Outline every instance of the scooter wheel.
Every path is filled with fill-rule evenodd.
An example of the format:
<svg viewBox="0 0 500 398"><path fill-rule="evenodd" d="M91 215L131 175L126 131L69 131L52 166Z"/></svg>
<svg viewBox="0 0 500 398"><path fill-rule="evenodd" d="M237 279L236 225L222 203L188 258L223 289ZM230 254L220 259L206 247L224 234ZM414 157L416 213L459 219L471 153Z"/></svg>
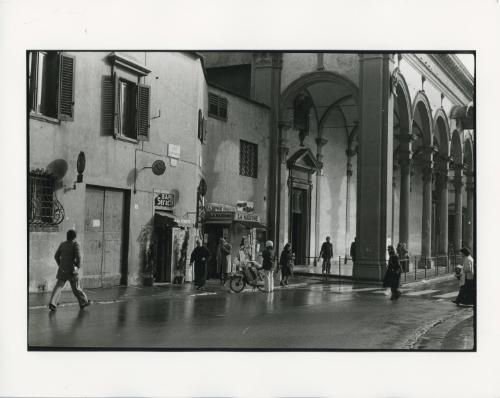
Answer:
<svg viewBox="0 0 500 398"><path fill-rule="evenodd" d="M230 282L230 288L233 292L238 293L239 293L244 289L246 284L242 276L236 276L232 278Z"/></svg>

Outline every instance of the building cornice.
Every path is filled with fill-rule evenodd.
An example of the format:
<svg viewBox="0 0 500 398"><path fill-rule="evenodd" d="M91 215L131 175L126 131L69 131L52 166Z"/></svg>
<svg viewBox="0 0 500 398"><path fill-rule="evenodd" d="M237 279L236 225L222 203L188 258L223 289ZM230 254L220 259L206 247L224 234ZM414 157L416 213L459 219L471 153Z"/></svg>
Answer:
<svg viewBox="0 0 500 398"><path fill-rule="evenodd" d="M432 84L437 88L455 105L464 105L472 101L474 85L470 74L465 74L463 65L458 60L458 58L446 58L449 54L429 54L429 56L436 64L439 68L456 86L467 100L465 101L460 96L456 95L440 77L434 68L415 54L408 53L403 55L403 58L414 68L424 76ZM437 55L438 59L434 59Z"/></svg>
<svg viewBox="0 0 500 398"><path fill-rule="evenodd" d="M455 54L429 54L430 58L434 60L445 72L447 72L457 86L459 86L466 95L471 97L471 101L473 96L474 84L473 77L470 73L465 67L460 60Z"/></svg>

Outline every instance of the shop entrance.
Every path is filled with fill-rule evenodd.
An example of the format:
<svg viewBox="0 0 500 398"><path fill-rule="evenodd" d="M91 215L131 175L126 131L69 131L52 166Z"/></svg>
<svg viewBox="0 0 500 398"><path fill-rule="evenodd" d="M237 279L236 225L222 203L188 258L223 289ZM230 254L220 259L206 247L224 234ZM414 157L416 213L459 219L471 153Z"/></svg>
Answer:
<svg viewBox="0 0 500 398"><path fill-rule="evenodd" d="M155 228L156 238L156 257L157 261L156 268L156 274L155 281L160 283L165 282L171 282L172 268L172 228L167 226L158 226Z"/></svg>
<svg viewBox="0 0 500 398"><path fill-rule="evenodd" d="M219 277L217 266L217 246L220 240L224 235L224 225L218 224L206 224L204 227L205 233L207 237L207 247L210 252L210 258L209 258L207 274L208 278L215 278Z"/></svg>

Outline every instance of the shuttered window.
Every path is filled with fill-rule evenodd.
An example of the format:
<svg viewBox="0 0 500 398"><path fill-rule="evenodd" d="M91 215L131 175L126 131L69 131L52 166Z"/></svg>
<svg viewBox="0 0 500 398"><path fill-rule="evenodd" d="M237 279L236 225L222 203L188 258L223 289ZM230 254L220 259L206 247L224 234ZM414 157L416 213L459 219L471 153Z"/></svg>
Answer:
<svg viewBox="0 0 500 398"><path fill-rule="evenodd" d="M69 121L74 119L74 92L75 70L75 58L55 51L38 51L36 52L29 52L28 56L29 76L29 103L30 111L42 115Z"/></svg>
<svg viewBox="0 0 500 398"><path fill-rule="evenodd" d="M248 142L240 139L240 175L255 178L257 178L258 162L258 145L253 143Z"/></svg>
<svg viewBox="0 0 500 398"><path fill-rule="evenodd" d="M208 115L212 117L218 118L223 120L227 120L227 114L228 102L226 98L217 95L213 93L209 93L208 96L209 102L209 106Z"/></svg>
<svg viewBox="0 0 500 398"><path fill-rule="evenodd" d="M102 81L102 98L101 129L103 135L113 135L116 137L123 137L141 141L149 140L150 103L151 89L149 85L139 84L123 79L119 79L116 74L113 76L103 76Z"/></svg>

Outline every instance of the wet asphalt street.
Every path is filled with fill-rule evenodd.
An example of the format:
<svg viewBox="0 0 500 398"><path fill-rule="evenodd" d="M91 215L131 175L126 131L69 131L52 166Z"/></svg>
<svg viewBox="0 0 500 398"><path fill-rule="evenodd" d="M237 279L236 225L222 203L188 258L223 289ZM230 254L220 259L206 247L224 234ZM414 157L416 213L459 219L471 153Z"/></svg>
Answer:
<svg viewBox="0 0 500 398"><path fill-rule="evenodd" d="M88 291L88 297L96 302L85 310L80 310L68 291L63 298L64 303L52 314L45 306L46 295L30 295L29 314L29 344L31 348L44 347L86 348L199 349L380 349L469 350L474 348L473 309L469 307L458 307L451 302L457 293L458 287L455 279L447 278L432 282L402 286L403 296L396 302L389 300L386 290L377 285L342 283L324 283L319 279L296 277L290 287L277 290L270 294L247 290L239 294L232 293L226 288L208 286L207 291L199 293L189 285L148 288L114 288L105 298L101 290Z"/></svg>

